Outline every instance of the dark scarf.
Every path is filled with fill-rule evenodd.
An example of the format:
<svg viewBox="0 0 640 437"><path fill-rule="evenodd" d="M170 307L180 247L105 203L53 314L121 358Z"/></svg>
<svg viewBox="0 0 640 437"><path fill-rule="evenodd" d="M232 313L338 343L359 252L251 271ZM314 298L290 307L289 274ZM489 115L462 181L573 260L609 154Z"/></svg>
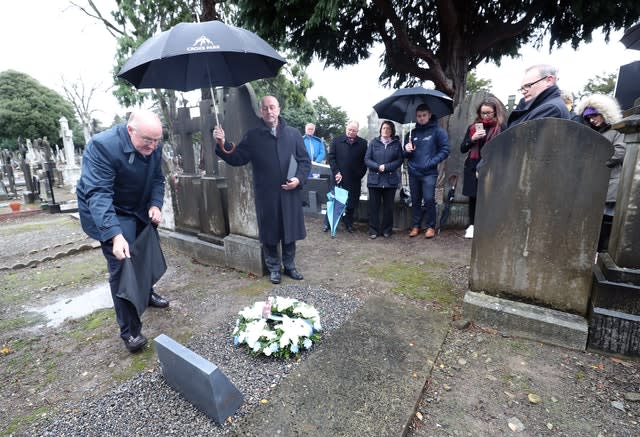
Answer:
<svg viewBox="0 0 640 437"><path fill-rule="evenodd" d="M501 126L497 123L497 119L493 119L492 121L486 122L482 120L476 120L469 128L469 138L472 138L476 131L475 123L482 122L486 132L487 132L485 138L472 144L469 154L469 159L480 160L480 149L482 146L490 141L501 132Z"/></svg>

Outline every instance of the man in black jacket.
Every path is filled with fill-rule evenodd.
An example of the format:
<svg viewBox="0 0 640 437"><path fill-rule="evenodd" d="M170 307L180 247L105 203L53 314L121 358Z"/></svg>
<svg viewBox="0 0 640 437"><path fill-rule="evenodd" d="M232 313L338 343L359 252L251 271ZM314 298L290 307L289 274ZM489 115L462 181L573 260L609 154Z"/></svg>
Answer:
<svg viewBox="0 0 640 437"><path fill-rule="evenodd" d="M561 93L556 84L557 78L557 71L553 66L545 64L539 64L527 68L519 90L523 96L516 108L511 113L508 120L508 128L529 120L549 117L570 119L570 115L564 102L561 97Z"/></svg>
<svg viewBox="0 0 640 437"><path fill-rule="evenodd" d="M306 238L301 189L311 170L311 162L302 137L297 129L287 125L280 115L279 101L273 96L264 96L259 103L262 121L258 127L248 130L236 148L225 141L225 133L221 126L216 126L213 133L217 146L215 150L217 156L232 166L240 166L252 163L254 182L255 202L260 240L262 244L266 265L270 273L270 281L275 284L281 283L281 270L284 266L284 274L296 280L302 280L303 276L295 267L296 241ZM291 159L298 163L295 175L288 174ZM281 257L278 251L278 244L281 244Z"/></svg>
<svg viewBox="0 0 640 437"><path fill-rule="evenodd" d="M361 190L361 181L366 173L366 166L364 161L364 157L367 149L367 141L358 136L359 128L359 123L356 121L350 121L347 125L346 130L346 134L335 138L332 143L327 158L329 164L335 179L335 184L340 186L348 191L348 198L343 221L348 232L353 232L354 213L358 207ZM324 231L329 231L328 222L325 222L325 226Z"/></svg>

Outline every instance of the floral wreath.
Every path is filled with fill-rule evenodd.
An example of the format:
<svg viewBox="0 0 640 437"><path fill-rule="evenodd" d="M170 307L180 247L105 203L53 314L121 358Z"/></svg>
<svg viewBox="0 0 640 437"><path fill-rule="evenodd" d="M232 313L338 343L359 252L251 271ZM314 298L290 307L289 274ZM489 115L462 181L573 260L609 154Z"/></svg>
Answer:
<svg viewBox="0 0 640 437"><path fill-rule="evenodd" d="M313 343L321 338L319 334L322 329L319 313L313 306L295 299L277 296L269 296L266 301L259 301L239 312L239 316L232 334L234 345L246 344L251 354L289 358L292 355L299 355L302 348L310 349Z"/></svg>

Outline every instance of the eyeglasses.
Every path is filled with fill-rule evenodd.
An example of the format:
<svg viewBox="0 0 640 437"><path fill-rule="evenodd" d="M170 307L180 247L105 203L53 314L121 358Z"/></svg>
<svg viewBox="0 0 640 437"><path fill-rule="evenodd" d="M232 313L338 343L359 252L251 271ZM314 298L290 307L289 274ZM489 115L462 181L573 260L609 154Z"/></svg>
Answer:
<svg viewBox="0 0 640 437"><path fill-rule="evenodd" d="M137 129L134 129L134 130L142 140L144 144L145 145L149 146L150 145L159 143L161 140L161 138L159 138L155 139L150 137L141 135L139 134Z"/></svg>
<svg viewBox="0 0 640 437"><path fill-rule="evenodd" d="M522 85L518 90L520 93L524 93L530 89L531 89L532 86L540 82L548 77L549 76L544 76L539 79L535 81L528 83Z"/></svg>
<svg viewBox="0 0 640 437"><path fill-rule="evenodd" d="M490 111L492 112L481 112L481 117L488 117L493 116L494 112L495 111Z"/></svg>

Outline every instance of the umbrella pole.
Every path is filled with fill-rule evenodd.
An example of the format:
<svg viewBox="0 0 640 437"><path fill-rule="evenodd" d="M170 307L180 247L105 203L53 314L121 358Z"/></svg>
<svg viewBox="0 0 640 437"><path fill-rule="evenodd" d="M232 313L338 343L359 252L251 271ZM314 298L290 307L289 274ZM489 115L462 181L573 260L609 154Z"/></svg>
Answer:
<svg viewBox="0 0 640 437"><path fill-rule="evenodd" d="M218 126L220 125L218 117L217 105L216 104L213 87L210 87L211 98L212 100L214 112L214 114L216 121L216 125Z"/></svg>

